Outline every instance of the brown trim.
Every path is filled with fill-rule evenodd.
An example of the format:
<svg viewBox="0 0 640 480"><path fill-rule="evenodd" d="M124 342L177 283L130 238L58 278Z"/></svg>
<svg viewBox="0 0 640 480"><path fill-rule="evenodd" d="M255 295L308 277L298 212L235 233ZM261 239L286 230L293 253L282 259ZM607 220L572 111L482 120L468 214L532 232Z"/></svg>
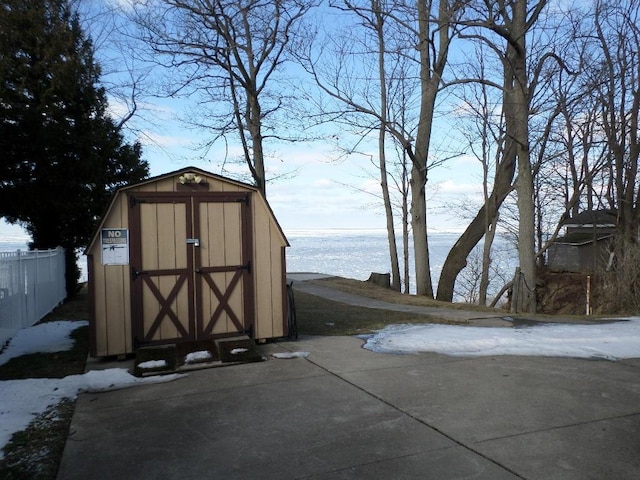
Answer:
<svg viewBox="0 0 640 480"><path fill-rule="evenodd" d="M239 319L229 304L229 300L243 274L243 270L237 270L231 281L226 288L224 293L219 289L213 280L209 275L203 275L204 279L214 293L219 302L211 317L208 321L206 326L202 332L204 337L210 336L215 325L223 311L225 311L239 332L242 332L244 328L242 319Z"/></svg>
<svg viewBox="0 0 640 480"><path fill-rule="evenodd" d="M207 266L201 266L202 260L199 255L193 269L199 276L195 288L195 304L197 312L196 327L197 335L209 338L216 337L211 332L221 312L226 311L233 324L238 330L235 334L248 332L253 333L255 320L253 292L253 280L252 265L253 261L252 222L250 206L251 200L251 192L197 192L192 195L193 207L195 220L194 229L194 238L200 238L200 205L204 203L240 203L241 233L241 265ZM243 297L242 318L238 317L230 308L228 304L228 299L239 281L243 283ZM204 319L203 314L204 289L205 284L213 291L219 303L210 319ZM221 291L210 276L209 273L228 272L237 272L230 284L226 288L225 292Z"/></svg>
<svg viewBox="0 0 640 480"><path fill-rule="evenodd" d="M151 344L150 340L163 320L167 315L182 337L174 340L192 340L196 338L195 325L195 307L193 301L189 301L187 306L188 316L187 321L188 327L186 331L175 314L167 304L173 301L186 280L187 286L187 295L188 299L193 299L193 245L187 245L187 269L165 269L144 271L142 267L142 242L140 204L145 203L180 203L185 205L185 227L188 238L193 229L191 194L179 194L172 192L138 192L134 191L127 194L129 218L129 227L131 235L131 251L130 264L131 288L132 342L135 351L141 344ZM160 312L153 322L148 333L144 328L144 315L142 299L145 284L160 303ZM156 286L149 277L156 277L165 275L180 275L179 280L167 299L163 299Z"/></svg>
<svg viewBox="0 0 640 480"><path fill-rule="evenodd" d="M282 245L281 250L281 274L282 282L281 280L282 293L283 319L282 317L283 327L283 336L289 336L288 325L288 296L287 291L286 268L286 247Z"/></svg>
<svg viewBox="0 0 640 480"><path fill-rule="evenodd" d="M128 221L130 233L130 261L129 265L130 279L131 343L133 351L137 350L144 337L144 329L142 315L142 282L136 282L136 265L141 265L142 256L141 253L141 226L140 209L135 207L135 192L127 193L128 217Z"/></svg>
<svg viewBox="0 0 640 480"><path fill-rule="evenodd" d="M165 343L172 340L156 341L151 339L161 322L168 316L182 337L174 340L193 340L201 337L210 338L246 333L255 338L255 279L253 270L254 240L252 202L252 192L211 192L199 190L184 190L180 192L144 192L134 191L126 192L127 198L131 244L130 272L131 278L131 326L132 344L135 351L141 344ZM173 270L169 269L150 271L143 271L142 258L143 239L141 229L142 223L140 203L168 203L172 202L185 204L187 237L200 238L201 230L200 203L240 203L240 223L242 242L241 249L242 265L220 266L201 266L202 259L194 244L187 244L187 268ZM217 288L213 289L220 303L210 319L201 318L203 310L203 284L213 283L208 273L236 270L236 276L224 293ZM168 306L176 297L179 288L184 288L185 281L187 285L188 311L188 333ZM142 296L148 287L160 303L160 313L153 321L148 333L144 331L144 316ZM167 299L159 298L153 280L149 278L164 275L182 275ZM243 286L243 311L241 317L229 309L228 300L234 288L241 282ZM226 311L238 332L227 332L220 334L211 334L216 318ZM197 279L195 275L200 275L205 278ZM283 320L286 322L286 311Z"/></svg>
<svg viewBox="0 0 640 480"><path fill-rule="evenodd" d="M196 323L196 318L195 289L195 257L196 253L194 244L187 244L187 269L188 273L187 284L187 293L189 301L188 308L188 319L189 337L194 340L197 338ZM193 198L190 196L186 202L186 227L187 239L194 231L194 209ZM199 238L199 236L195 236L191 238Z"/></svg>
<svg viewBox="0 0 640 480"><path fill-rule="evenodd" d="M196 246L190 245L191 249L191 255L192 269L194 281L193 290L190 292L195 295L191 297L194 308L194 331L199 340L203 335L204 324L203 311L203 290L202 279L197 277L202 267L202 257L201 250L195 250ZM193 223L192 230L195 238L201 239L200 199L200 195L193 194L191 198L191 202L193 206Z"/></svg>
<svg viewBox="0 0 640 480"><path fill-rule="evenodd" d="M93 254L87 254L87 264L88 282L87 286L88 290L89 314L89 342L90 352L92 357L97 357L97 334L96 317L95 313L96 305L95 301L96 297L95 291L94 270L94 266L93 264L94 258Z"/></svg>
<svg viewBox="0 0 640 480"><path fill-rule="evenodd" d="M209 191L209 185L207 182L195 183L187 183L183 184L179 182L176 185L176 191L185 191L189 192L204 191Z"/></svg>
<svg viewBox="0 0 640 480"><path fill-rule="evenodd" d="M163 203L169 201L188 202L192 195L190 193L164 192L147 192L133 191L128 193L129 206L131 207L138 203Z"/></svg>
<svg viewBox="0 0 640 480"><path fill-rule="evenodd" d="M206 171L200 168L192 166L188 166L175 171L162 174L152 177L150 177L136 184L128 185L119 189L119 191L134 188L143 185L147 185L151 183L155 183L162 180L174 177L178 177L185 173L195 173L206 179L212 178L222 182L231 184L254 191L258 191L257 187L253 185L216 174L211 172Z"/></svg>
<svg viewBox="0 0 640 480"><path fill-rule="evenodd" d="M255 319L255 300L253 264L254 263L253 252L253 220L251 207L252 193L244 193L245 199L241 208L242 214L243 240L243 263L250 266L243 276L244 306L245 328L251 338L256 338Z"/></svg>
<svg viewBox="0 0 640 480"><path fill-rule="evenodd" d="M164 319L168 316L182 337L188 339L194 339L192 334L185 329L180 322L180 320L170 306L176 298L188 276L188 272L183 271L169 294L165 299L155 283L151 280L149 276L145 274L142 278L144 282L157 300L161 308L151 325L148 332L144 332L144 341L146 342L152 339L159 328Z"/></svg>
<svg viewBox="0 0 640 480"><path fill-rule="evenodd" d="M250 270L250 263L245 263L247 264L239 265L220 266L214 267L199 267L197 273L214 273L227 272L239 270Z"/></svg>

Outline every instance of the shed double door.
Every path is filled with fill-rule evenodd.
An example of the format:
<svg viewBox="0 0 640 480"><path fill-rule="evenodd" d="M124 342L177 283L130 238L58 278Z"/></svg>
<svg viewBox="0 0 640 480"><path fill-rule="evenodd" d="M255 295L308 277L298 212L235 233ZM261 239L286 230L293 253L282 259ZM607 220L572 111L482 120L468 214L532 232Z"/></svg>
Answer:
<svg viewBox="0 0 640 480"><path fill-rule="evenodd" d="M132 314L135 346L150 344L200 340L251 332L254 323L252 282L251 278L252 250L250 203L250 193L209 192L191 195L158 192L154 193L133 193L129 195L129 213L131 234Z"/></svg>

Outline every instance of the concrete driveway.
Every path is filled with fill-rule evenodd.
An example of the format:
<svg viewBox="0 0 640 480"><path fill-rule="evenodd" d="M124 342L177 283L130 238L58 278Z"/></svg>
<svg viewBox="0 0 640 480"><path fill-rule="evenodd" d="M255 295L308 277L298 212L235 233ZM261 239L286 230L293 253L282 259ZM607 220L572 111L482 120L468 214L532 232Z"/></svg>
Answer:
<svg viewBox="0 0 640 480"><path fill-rule="evenodd" d="M513 357L460 358L434 354L388 355L362 350L362 341L352 337L307 337L300 340L260 346L269 361L192 372L185 378L169 383L96 394L80 395L59 473L58 480L83 479L441 479L640 479L640 358L615 362L559 358ZM270 354L285 351L307 351L308 358L276 359Z"/></svg>

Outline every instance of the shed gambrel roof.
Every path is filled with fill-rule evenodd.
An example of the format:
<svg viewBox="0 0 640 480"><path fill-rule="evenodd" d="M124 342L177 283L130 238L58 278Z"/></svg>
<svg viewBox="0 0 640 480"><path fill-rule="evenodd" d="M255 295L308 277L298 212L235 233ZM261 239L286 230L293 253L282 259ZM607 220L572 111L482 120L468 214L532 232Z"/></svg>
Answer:
<svg viewBox="0 0 640 480"><path fill-rule="evenodd" d="M197 167L188 166L178 170L158 175L137 183L121 187L116 190L112 198L110 203L102 217L100 222L93 234L84 254L87 254L99 237L105 220L108 216L113 207L116 198L128 190L160 181L169 178L179 176L186 173L194 173L198 175L216 179L220 181L238 186L245 189L250 190L259 195L264 201L274 222L283 238L287 246L290 246L285 234L275 216L269 203L256 186L206 171Z"/></svg>

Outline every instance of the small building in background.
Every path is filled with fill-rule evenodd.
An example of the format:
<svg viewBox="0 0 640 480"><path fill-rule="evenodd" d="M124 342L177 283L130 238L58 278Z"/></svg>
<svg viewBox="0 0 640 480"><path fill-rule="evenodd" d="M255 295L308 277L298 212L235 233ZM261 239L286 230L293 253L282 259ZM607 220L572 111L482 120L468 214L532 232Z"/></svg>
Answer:
<svg viewBox="0 0 640 480"><path fill-rule="evenodd" d="M172 344L246 335L258 341L288 335L285 249L289 244L266 200L256 187L189 167L117 190L86 251L90 300L91 355L97 357L127 355L146 345Z"/></svg>
<svg viewBox="0 0 640 480"><path fill-rule="evenodd" d="M611 251L611 245L615 237L617 216L614 210L593 210L583 212L566 220L563 225L565 232L552 243L548 249L547 264L550 270L559 272L592 273L606 269L610 261Z"/></svg>

